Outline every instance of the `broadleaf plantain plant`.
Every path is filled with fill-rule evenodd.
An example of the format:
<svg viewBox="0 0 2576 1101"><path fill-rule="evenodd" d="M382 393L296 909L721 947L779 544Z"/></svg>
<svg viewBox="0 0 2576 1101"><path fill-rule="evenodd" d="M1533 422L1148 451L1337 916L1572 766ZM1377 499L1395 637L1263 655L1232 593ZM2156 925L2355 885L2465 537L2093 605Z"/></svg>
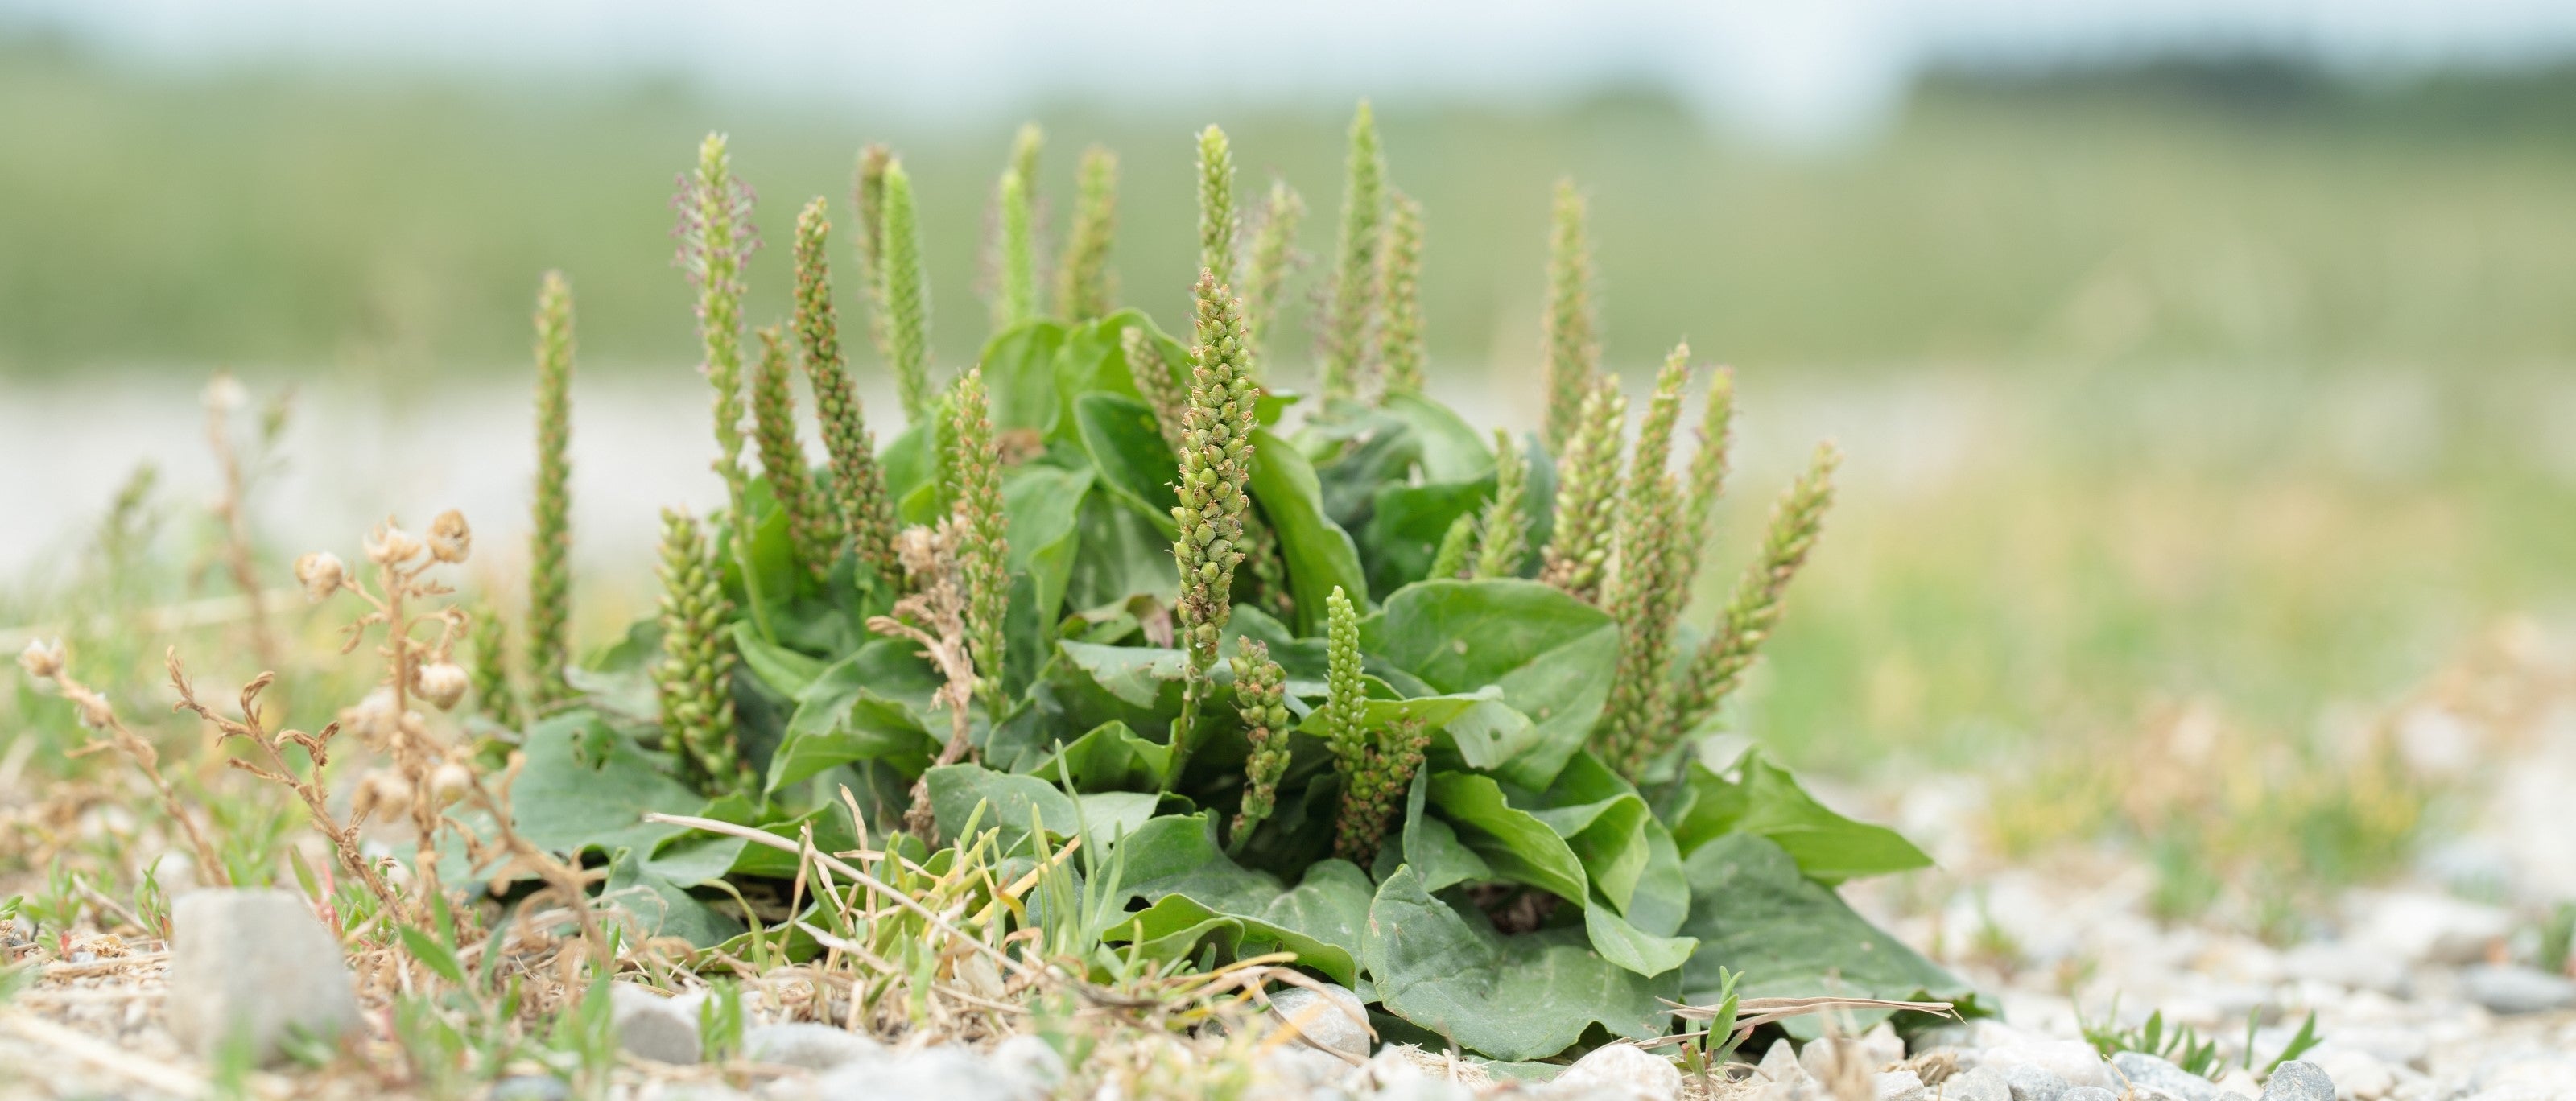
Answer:
<svg viewBox="0 0 2576 1101"><path fill-rule="evenodd" d="M1511 1060L1676 1029L1663 1002L1808 995L1967 999L1962 984L1850 911L1834 885L1929 863L1909 842L1826 809L1766 754L1715 734L1719 708L1768 634L1830 498L1830 449L1777 511L1765 551L1709 632L1681 624L1724 470L1733 385L1722 371L1708 383L1695 457L1677 474L1671 452L1695 372L1686 348L1665 362L1633 443L1615 377L1596 371L1579 198L1560 192L1546 434L1488 436L1421 391L1417 205L1386 188L1384 155L1362 107L1321 348L1326 399L1308 403L1281 387L1257 337L1290 245L1266 236L1249 244L1253 306L1212 266L1196 281L1187 344L1107 291L1112 159L1092 153L1052 316L1038 316L1027 272L1004 279L980 360L941 384L927 365L911 184L882 149L862 158L860 254L910 425L878 447L840 361L822 205L799 220L794 340L764 331L752 397L763 474L744 466L740 257L748 250L749 200L711 137L683 195L685 262L697 280L727 506L696 522L676 514L669 612L569 672L579 694L528 730L516 812L524 833L602 864L662 932L706 943L788 926L715 905L751 881L793 876L772 851L640 821L643 811L701 815L844 849L873 836L929 866L947 846L981 842L1033 862L1075 837L1116 857L1082 915L1049 914L1053 890L1027 899L1029 928L1090 930L1125 956L1189 967L1279 950L1378 1007L1381 1032ZM1213 127L1199 135L1202 258L1232 268L1241 245L1228 144ZM787 356L814 382L827 462L803 454L790 409ZM1279 185L1261 233L1294 227L1294 193ZM1015 166L1000 193L1025 206L1035 181Z"/></svg>

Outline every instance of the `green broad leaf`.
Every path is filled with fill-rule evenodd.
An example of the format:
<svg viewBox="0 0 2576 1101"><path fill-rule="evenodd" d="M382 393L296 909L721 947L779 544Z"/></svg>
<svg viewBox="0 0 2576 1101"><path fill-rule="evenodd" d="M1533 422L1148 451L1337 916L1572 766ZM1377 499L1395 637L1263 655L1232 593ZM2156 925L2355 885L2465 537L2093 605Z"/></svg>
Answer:
<svg viewBox="0 0 2576 1101"><path fill-rule="evenodd" d="M744 838L692 833L673 839L645 858L644 867L655 875L681 887L695 887L723 878L740 861L742 853L751 846ZM701 808L700 816L710 816L707 809Z"/></svg>
<svg viewBox="0 0 2576 1101"><path fill-rule="evenodd" d="M1448 407L1419 394L1401 393L1387 395L1379 409L1404 422L1418 442L1422 474L1425 482L1463 482L1490 478L1496 462L1484 436Z"/></svg>
<svg viewBox="0 0 2576 1101"><path fill-rule="evenodd" d="M1550 789L1539 797L1538 816L1562 828L1580 820L1580 826L1564 836L1587 870L1596 893L1608 899L1629 922L1652 935L1670 935L1678 929L1688 913L1689 889L1678 848L1667 829L1632 786L1587 751L1575 755Z"/></svg>
<svg viewBox="0 0 2576 1101"><path fill-rule="evenodd" d="M1667 974L1682 966L1691 956L1699 942L1689 936L1658 936L1641 930L1608 906L1597 902L1583 909L1587 941L1602 958L1624 969L1649 978Z"/></svg>
<svg viewBox="0 0 2576 1101"><path fill-rule="evenodd" d="M882 760L911 776L927 766L944 742L944 730L934 733L921 716L937 686L936 676L907 640L880 638L866 643L856 653L822 669L799 696L766 772L764 792L773 792L838 765L865 760Z"/></svg>
<svg viewBox="0 0 2576 1101"><path fill-rule="evenodd" d="M742 922L723 913L658 872L631 850L621 849L614 853L601 897L633 913L644 937L677 936L699 949L712 946L744 933Z"/></svg>
<svg viewBox="0 0 2576 1101"><path fill-rule="evenodd" d="M1803 997L1833 995L1887 999L1965 1000L1971 992L1965 984L1851 910L1830 888L1807 879L1788 852L1763 836L1742 832L1723 835L1698 847L1684 865L1692 893L1691 913L1681 932L1701 941L1681 975L1687 1002L1704 1003L1717 999L1721 967L1745 973L1736 993L1743 997ZM1820 1019L1806 1016L1780 1022L1794 1037L1810 1040L1822 1028ZM1867 1029L1890 1014L1883 1010L1851 1013L1851 1027Z"/></svg>
<svg viewBox="0 0 2576 1101"><path fill-rule="evenodd" d="M810 574L795 563L786 512L776 504L766 478L755 477L747 481L743 515L718 513L710 536L717 562L717 572L728 596L743 619L751 619L752 593L747 580L757 579L759 602L773 624L784 618L796 597L814 586Z"/></svg>
<svg viewBox="0 0 2576 1101"><path fill-rule="evenodd" d="M925 421L909 424L879 451L880 466L891 499L899 503L925 489L931 490L931 500L936 500L940 439L939 417L934 416ZM930 511L938 511L934 503Z"/></svg>
<svg viewBox="0 0 2576 1101"><path fill-rule="evenodd" d="M1180 504L1173 485L1178 476L1177 461L1161 435L1152 409L1140 399L1109 393L1085 393L1074 399L1073 413L1080 443L1100 474L1099 484L1113 497L1156 524L1167 544L1178 532L1170 512Z"/></svg>
<svg viewBox="0 0 2576 1101"><path fill-rule="evenodd" d="M561 855L592 849L612 853L625 848L648 855L664 841L686 831L680 827L642 821L645 813L694 814L705 802L693 790L658 771L650 758L584 708L549 716L532 727L522 748L526 761L511 790L511 813L516 830L531 843Z"/></svg>
<svg viewBox="0 0 2576 1101"><path fill-rule="evenodd" d="M921 484L895 498L898 523L904 526L933 526L949 514L939 484L935 481Z"/></svg>
<svg viewBox="0 0 2576 1101"><path fill-rule="evenodd" d="M1408 799L1400 841L1402 860L1415 868L1425 891L1437 891L1459 883L1494 879L1492 868L1459 840L1455 831L1446 821L1425 813L1430 779L1428 771L1417 771L1408 789Z"/></svg>
<svg viewBox="0 0 2576 1101"><path fill-rule="evenodd" d="M1586 930L1596 951L1616 965L1650 977L1673 970L1689 953L1688 938L1672 937L1687 913L1687 889L1673 848L1639 796L1603 768L1597 784L1590 777L1539 796L1512 797L1492 778L1470 773L1440 773L1432 778L1427 796L1456 826L1459 840L1490 869L1490 876L1533 885L1585 908ZM1577 776L1598 765L1585 754L1566 772ZM1602 796L1584 802L1557 802L1586 796Z"/></svg>
<svg viewBox="0 0 2576 1101"><path fill-rule="evenodd" d="M1337 586L1356 602L1365 602L1369 591L1357 548L1348 534L1325 514L1320 484L1313 467L1295 447L1266 429L1253 434L1254 454L1248 489L1278 537L1287 566L1301 635L1322 635L1328 595Z"/></svg>
<svg viewBox="0 0 2576 1101"><path fill-rule="evenodd" d="M595 650L578 663L567 663L564 672L567 682L581 694L584 703L610 720L628 725L649 725L659 723L659 703L650 668L661 654L662 632L657 618L650 616L634 621L616 641Z"/></svg>
<svg viewBox="0 0 2576 1101"><path fill-rule="evenodd" d="M1329 664L1327 639L1317 637L1298 638L1289 627L1259 608L1246 604L1236 604L1221 635L1221 652L1230 655L1236 652L1237 639L1247 638L1265 643L1272 660L1280 665L1287 678L1287 690L1291 696L1321 696L1326 693Z"/></svg>
<svg viewBox="0 0 2576 1101"><path fill-rule="evenodd" d="M779 695L792 699L802 694L827 664L824 660L762 641L752 623L738 619L733 625L735 647L745 667Z"/></svg>
<svg viewBox="0 0 2576 1101"><path fill-rule="evenodd" d="M1278 951L1295 952L1298 965L1313 969L1347 988L1361 985L1356 959L1373 892L1367 877L1347 861L1324 860L1311 866L1299 886L1278 893L1253 913L1230 913L1215 909L1184 893L1169 893L1106 935L1106 939L1134 942L1146 957L1170 961L1196 959L1212 945L1220 962Z"/></svg>
<svg viewBox="0 0 2576 1101"><path fill-rule="evenodd" d="M1041 683L1030 693L1037 706L1023 709L995 733L994 747L1008 748L1008 755L994 755L994 762L1015 764L1107 723L1122 723L1148 740L1165 741L1180 709L1186 657L1181 651L1060 641L1057 656L1042 670ZM1220 717L1212 710L1201 717L1211 720Z"/></svg>
<svg viewBox="0 0 2576 1101"><path fill-rule="evenodd" d="M1165 816L1150 820L1115 846L1123 869L1118 884L1122 902L1140 898L1152 902L1173 894L1183 894L1216 911L1235 914L1257 914L1282 891L1278 879L1265 873L1246 869L1234 863L1217 843L1212 813Z"/></svg>
<svg viewBox="0 0 2576 1101"><path fill-rule="evenodd" d="M1052 783L1030 776L1002 773L969 763L931 767L925 774L941 846L956 845L959 832L981 804L984 808L976 830L997 829L1003 854L1016 853L1040 821L1051 835L1070 836L1083 824L1074 803Z"/></svg>
<svg viewBox="0 0 2576 1101"><path fill-rule="evenodd" d="M1301 399L1301 395L1294 391L1275 389L1265 387L1256 399L1255 408L1256 423L1265 427L1277 424L1288 409L1294 406Z"/></svg>
<svg viewBox="0 0 2576 1101"><path fill-rule="evenodd" d="M1363 702L1361 724L1365 729L1385 729L1400 721L1409 720L1421 722L1426 729L1436 731L1480 705L1494 703L1495 692L1463 695L1444 695L1403 699L1369 699ZM1304 733L1322 736L1326 731L1326 716L1320 708L1309 713L1296 729Z"/></svg>
<svg viewBox="0 0 2576 1101"><path fill-rule="evenodd" d="M1003 486L1008 539L1007 569L1014 574L1026 573L1034 580L1035 609L1041 622L1051 628L1058 619L1081 540L1080 513L1092 483L1092 473L1029 463L1008 473Z"/></svg>
<svg viewBox="0 0 2576 1101"><path fill-rule="evenodd" d="M1089 731L1057 752L1050 752L1015 767L1014 771L1054 783L1068 772L1074 787L1081 792L1131 791L1158 792L1165 786L1171 753L1170 746L1141 736L1123 722L1111 721Z"/></svg>
<svg viewBox="0 0 2576 1101"><path fill-rule="evenodd" d="M1136 833L1153 817L1163 798L1156 793L1112 791L1080 794L1075 798L1082 815L1083 828L1105 843Z"/></svg>
<svg viewBox="0 0 2576 1101"><path fill-rule="evenodd" d="M1178 688L1187 675L1187 654L1179 649L1110 646L1073 642L1060 643L1060 650L1069 666L1082 672L1091 684L1132 707L1159 709L1168 701L1177 707Z"/></svg>
<svg viewBox="0 0 2576 1101"><path fill-rule="evenodd" d="M1079 551L1069 571L1066 599L1073 609L1087 610L1126 605L1137 596L1151 596L1160 607L1169 607L1178 599L1179 579L1172 551L1172 537L1132 507L1112 500L1107 492L1088 493L1079 507Z"/></svg>
<svg viewBox="0 0 2576 1101"><path fill-rule="evenodd" d="M1529 462L1528 479L1523 498L1523 510L1529 522L1521 576L1535 579L1541 565L1540 549L1547 545L1553 534L1553 509L1558 483L1554 460L1537 433L1523 433L1518 445L1519 452Z"/></svg>
<svg viewBox="0 0 2576 1101"><path fill-rule="evenodd" d="M1081 396L1098 393L1112 393L1142 400L1124 356L1123 333L1129 327L1142 327L1154 342L1168 368L1189 363L1187 348L1159 329L1143 312L1129 307L1067 329L1055 362L1056 388L1065 406L1058 423L1057 434L1064 437L1076 431L1072 405Z"/></svg>
<svg viewBox="0 0 2576 1101"><path fill-rule="evenodd" d="M1473 773L1445 772L1433 776L1427 792L1428 801L1456 826L1459 839L1489 866L1493 875L1543 889L1579 906L1589 904L1589 877L1577 855L1556 828L1526 810L1512 806L1499 784L1491 777Z"/></svg>
<svg viewBox="0 0 2576 1101"><path fill-rule="evenodd" d="M1740 762L1740 781L1730 781L1695 761L1690 768L1688 807L1675 816L1673 838L1685 855L1722 836L1739 833L1764 836L1790 854L1805 877L1829 885L1857 878L1929 867L1932 859L1894 830L1851 820L1818 803L1786 769L1773 764L1760 752L1747 752Z"/></svg>
<svg viewBox="0 0 2576 1101"><path fill-rule="evenodd" d="M737 824L751 825L769 834L793 842L800 841L802 828L811 826L817 851L827 854L859 848L858 838L850 826L846 812L836 803L819 805L793 817L768 821L741 821ZM723 874L790 880L796 875L800 861L798 854L746 842ZM711 812L708 817L725 817Z"/></svg>
<svg viewBox="0 0 2576 1101"><path fill-rule="evenodd" d="M1583 932L1565 929L1502 937L1474 911L1463 914L1425 891L1419 873L1407 864L1380 884L1370 908L1361 957L1382 1003L1391 1013L1486 1056L1510 1061L1553 1057L1575 1044L1595 1024L1618 1036L1645 1038L1665 1032L1664 1008L1656 999L1678 986L1670 976L1656 981L1616 965L1585 946Z"/></svg>
<svg viewBox="0 0 2576 1101"><path fill-rule="evenodd" d="M1420 442L1406 422L1376 408L1339 400L1329 403L1327 419L1310 421L1301 437L1318 475L1321 504L1326 515L1348 530L1358 530L1368 522L1378 489L1386 484L1407 482L1420 457Z"/></svg>
<svg viewBox="0 0 2576 1101"><path fill-rule="evenodd" d="M1493 495L1494 482L1490 474L1481 480L1416 484L1390 483L1377 488L1370 517L1359 533L1373 591L1383 598L1410 583L1426 579L1440 543L1458 516L1480 512Z"/></svg>
<svg viewBox="0 0 2576 1101"><path fill-rule="evenodd" d="M1051 432L1061 411L1057 398L1055 362L1066 338L1066 326L1052 319L1036 319L1019 324L993 335L983 347L979 360L991 403L995 428L1003 430L1032 430L1042 433Z"/></svg>
<svg viewBox="0 0 2576 1101"><path fill-rule="evenodd" d="M712 946L715 951L736 959L754 959L756 941L760 951L783 956L791 962L803 963L823 954L821 946L801 925L789 924L782 928L767 930L748 930ZM800 922L821 926L827 925L821 906L813 905L797 916Z"/></svg>
<svg viewBox="0 0 2576 1101"><path fill-rule="evenodd" d="M1382 613L1362 622L1362 650L1406 669L1440 692L1463 693L1498 684L1504 702L1531 722L1525 730L1495 725L1481 744L1456 738L1454 749L1466 766L1487 770L1525 788L1545 789L1586 740L1604 705L1617 656L1618 627L1608 614L1545 584L1512 578L1470 581L1436 580L1409 585L1389 598Z"/></svg>

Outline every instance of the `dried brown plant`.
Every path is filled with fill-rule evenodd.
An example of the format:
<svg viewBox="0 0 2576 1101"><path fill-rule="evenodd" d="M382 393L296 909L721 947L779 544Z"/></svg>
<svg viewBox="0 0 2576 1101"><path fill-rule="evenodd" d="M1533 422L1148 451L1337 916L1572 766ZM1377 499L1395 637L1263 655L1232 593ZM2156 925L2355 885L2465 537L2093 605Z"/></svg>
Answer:
<svg viewBox="0 0 2576 1101"><path fill-rule="evenodd" d="M867 626L878 634L909 639L923 646L920 653L937 667L946 681L933 698L950 712L951 733L935 764L954 764L971 752L969 708L977 688L976 668L969 654L966 622L967 600L960 583L959 543L965 531L955 516L942 519L935 528L916 525L897 533L896 552L912 591L895 603L892 615L871 617ZM905 829L923 839L931 838L933 822L926 775L915 783Z"/></svg>
<svg viewBox="0 0 2576 1101"><path fill-rule="evenodd" d="M157 792L165 813L177 824L191 847L201 881L214 885L230 885L229 875L214 849L159 768L158 749L130 729L116 713L111 703L101 694L72 676L61 642L32 641L19 656L20 666L33 678L52 687L73 704L81 725L106 737L94 742L69 752L74 758L112 749L131 759Z"/></svg>

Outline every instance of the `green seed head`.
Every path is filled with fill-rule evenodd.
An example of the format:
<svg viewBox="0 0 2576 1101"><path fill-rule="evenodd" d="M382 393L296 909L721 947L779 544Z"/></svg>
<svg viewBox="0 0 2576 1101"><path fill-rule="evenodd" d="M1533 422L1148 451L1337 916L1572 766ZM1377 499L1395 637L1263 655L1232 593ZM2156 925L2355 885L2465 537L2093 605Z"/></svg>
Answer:
<svg viewBox="0 0 2576 1101"><path fill-rule="evenodd" d="M1350 128L1344 200L1335 282L1330 302L1331 313L1321 354L1323 395L1327 400L1356 398L1362 390L1371 355L1379 299L1377 284L1385 201L1384 188L1385 166L1370 105L1362 100Z"/></svg>

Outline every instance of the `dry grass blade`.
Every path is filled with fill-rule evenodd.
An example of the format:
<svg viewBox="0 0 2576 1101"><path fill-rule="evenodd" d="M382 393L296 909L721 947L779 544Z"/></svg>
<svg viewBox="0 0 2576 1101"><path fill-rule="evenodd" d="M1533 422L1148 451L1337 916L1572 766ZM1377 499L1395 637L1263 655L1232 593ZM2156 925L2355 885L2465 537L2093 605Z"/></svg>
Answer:
<svg viewBox="0 0 2576 1101"><path fill-rule="evenodd" d="M82 725L107 737L71 751L70 756L82 756L112 747L130 759L154 787L166 813L181 828L205 881L218 886L230 886L230 877L214 848L180 800L175 789L159 770L157 749L129 729L106 698L71 675L61 643L31 642L19 656L19 664L32 678L52 684L63 697L72 702Z"/></svg>
<svg viewBox="0 0 2576 1101"><path fill-rule="evenodd" d="M153 1060L136 1058L133 1054L79 1032L28 1014L0 1015L0 1027L5 1027L31 1042L107 1072L113 1073L148 1089L183 1098L203 1097L210 1091L207 1080Z"/></svg>
<svg viewBox="0 0 2576 1101"><path fill-rule="evenodd" d="M1854 1009L1881 1009L1923 1012L1958 1018L1952 1002L1940 1001L1909 1001L1829 996L1801 998L1740 998L1736 1004L1736 1033L1744 1034L1761 1025L1803 1015ZM1659 998L1673 1017L1684 1020L1711 1020L1719 1015L1722 1006L1694 1006ZM1641 1046L1677 1041L1690 1036L1675 1036L1639 1042Z"/></svg>
<svg viewBox="0 0 2576 1101"><path fill-rule="evenodd" d="M819 864L861 885L921 917L933 927L984 953L1017 975L1035 981L1046 981L1059 976L1033 967L968 934L909 895L836 858L813 851L809 857ZM755 828L700 817L647 813L644 821L670 824L739 838L790 853L807 852L798 843Z"/></svg>

